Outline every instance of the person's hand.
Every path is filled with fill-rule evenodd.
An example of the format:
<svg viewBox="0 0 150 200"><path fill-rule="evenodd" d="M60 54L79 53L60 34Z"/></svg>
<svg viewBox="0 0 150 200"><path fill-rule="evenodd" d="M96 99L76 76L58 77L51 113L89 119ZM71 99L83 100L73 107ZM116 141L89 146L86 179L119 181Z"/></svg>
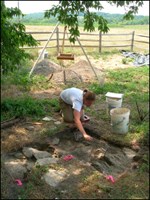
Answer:
<svg viewBox="0 0 150 200"><path fill-rule="evenodd" d="M90 141L94 140L93 139L93 137L92 137L87 134L85 135L84 136L85 140Z"/></svg>

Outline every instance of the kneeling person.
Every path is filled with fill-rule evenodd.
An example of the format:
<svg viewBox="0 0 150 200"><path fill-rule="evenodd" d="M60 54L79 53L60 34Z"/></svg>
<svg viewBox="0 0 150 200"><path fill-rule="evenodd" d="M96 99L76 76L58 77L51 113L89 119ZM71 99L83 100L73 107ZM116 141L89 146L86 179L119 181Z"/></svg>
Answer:
<svg viewBox="0 0 150 200"><path fill-rule="evenodd" d="M79 130L82 134L85 139L88 140L92 140L92 137L87 134L83 127L82 122L88 121L89 119L88 117L84 115L84 106L90 107L94 102L96 97L94 93L87 90L83 90L76 88L70 88L63 90L60 94L60 106L61 108L64 121L69 122L75 122L76 125Z"/></svg>

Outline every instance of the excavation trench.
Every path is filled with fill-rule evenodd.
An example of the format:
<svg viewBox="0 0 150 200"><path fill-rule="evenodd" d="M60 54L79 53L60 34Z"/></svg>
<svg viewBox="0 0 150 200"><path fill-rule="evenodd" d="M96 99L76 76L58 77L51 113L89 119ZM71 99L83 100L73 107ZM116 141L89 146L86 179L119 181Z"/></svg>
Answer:
<svg viewBox="0 0 150 200"><path fill-rule="evenodd" d="M58 179L62 178L62 172L56 171L50 167L54 164L63 166L66 168L71 165L73 170L81 166L79 165L73 167L74 163L72 162L81 163L85 168L90 166L90 168L106 175L112 175L115 179L131 167L131 165L136 154L136 152L126 147L119 147L111 144L104 140L93 130L86 130L94 139L91 143L82 139L77 142L74 137L74 133L79 131L76 129L66 129L66 130L59 132L43 141L31 143L15 152L13 152L4 157L4 162L6 169L12 177L23 180L27 177L29 173L31 174L34 167L38 164L42 166L44 165L48 165L50 169L49 173L45 177L45 181L51 186L56 186L61 183L56 181L57 177L51 177L53 173L59 176ZM63 160L64 156L73 155L73 161L69 160L67 162ZM72 170L68 173L73 173Z"/></svg>
<svg viewBox="0 0 150 200"><path fill-rule="evenodd" d="M120 147L116 145L111 144L106 141L103 140L95 131L90 129L90 130L85 128L89 135L91 135L94 139L92 142L86 141L83 139L77 142L74 137L74 133L79 131L75 130L77 129L72 129L66 130L62 132L57 133L54 137L47 142L47 147L41 146L44 150L52 152L54 156L60 158L66 155L70 154L74 156L81 161L87 163L92 166L97 170L102 173L106 174L110 174L114 176L117 176L131 166L133 159L136 154L136 152L126 147Z"/></svg>

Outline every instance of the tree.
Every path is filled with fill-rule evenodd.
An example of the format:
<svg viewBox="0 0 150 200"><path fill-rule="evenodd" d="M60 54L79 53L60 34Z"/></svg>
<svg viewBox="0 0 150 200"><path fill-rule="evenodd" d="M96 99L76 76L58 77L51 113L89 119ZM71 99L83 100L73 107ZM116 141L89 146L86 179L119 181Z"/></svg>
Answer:
<svg viewBox="0 0 150 200"><path fill-rule="evenodd" d="M76 41L76 37L80 35L79 26L78 16L80 12L83 13L84 19L84 30L89 31L94 31L96 23L98 24L98 30L106 34L109 30L108 24L107 20L100 15L98 15L94 12L91 12L91 9L102 10L103 6L101 5L101 1L59 1L59 4L55 6L55 5L50 9L46 11L44 16L48 18L50 18L50 16L52 16L56 17L58 21L68 27L70 34L70 42L74 42ZM143 5L143 1L107 1L109 4L113 5L117 5L117 7L122 6L120 7L124 6L126 8L126 12L124 16L124 19L133 19L135 14L138 12L138 8Z"/></svg>
<svg viewBox="0 0 150 200"><path fill-rule="evenodd" d="M35 46L38 44L37 42L32 36L25 33L25 26L19 22L12 22L13 15L14 16L23 16L22 12L17 8L6 8L4 1L1 1L1 71L4 73L6 73L13 70L20 65L21 61L29 56L23 49L19 49L25 45L31 46Z"/></svg>

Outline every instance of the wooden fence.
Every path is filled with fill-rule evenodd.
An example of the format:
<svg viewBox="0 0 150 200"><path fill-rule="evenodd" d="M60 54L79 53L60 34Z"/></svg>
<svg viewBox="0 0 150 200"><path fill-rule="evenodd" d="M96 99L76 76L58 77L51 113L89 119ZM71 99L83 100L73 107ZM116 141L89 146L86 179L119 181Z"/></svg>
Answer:
<svg viewBox="0 0 150 200"><path fill-rule="evenodd" d="M118 34L102 34L101 32L97 33L80 33L80 35L79 39L81 43L84 48L88 47L97 48L100 53L101 53L103 49L110 48L127 48L133 51L134 47L138 48L142 48L141 44L145 44L144 45L143 49L148 50L149 46L149 36L143 35L135 35L135 31L134 31L130 33ZM63 38L63 32L59 30L58 26L53 37L50 41L46 48L56 48L58 53L60 50ZM47 31L37 31L35 32L26 32L27 34L31 34L36 40L40 42L40 46L34 47L22 47L25 49L31 49L35 48L42 49L45 45L41 45L42 43L47 41L49 39L47 38L42 38L42 36L39 40L39 35L45 35L48 37L53 32ZM80 45L75 43L76 44L70 44L68 37L66 39L65 37L65 42L64 46L65 48L70 47L80 47ZM67 37L68 35L70 33L67 33ZM38 35L38 38L35 37Z"/></svg>

